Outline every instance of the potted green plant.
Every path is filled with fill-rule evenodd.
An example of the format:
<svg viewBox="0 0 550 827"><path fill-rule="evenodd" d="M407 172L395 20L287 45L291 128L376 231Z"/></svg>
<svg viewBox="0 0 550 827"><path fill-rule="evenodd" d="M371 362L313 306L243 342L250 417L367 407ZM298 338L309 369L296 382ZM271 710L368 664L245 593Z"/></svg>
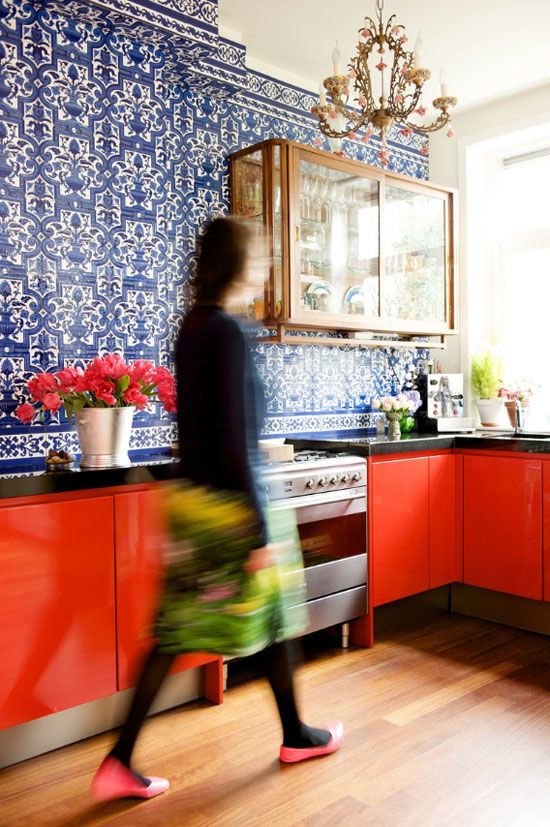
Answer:
<svg viewBox="0 0 550 827"><path fill-rule="evenodd" d="M476 402L481 425L485 427L499 427L504 408L504 400L499 397L499 389L502 384L501 376L502 372L501 361L490 348L478 355L472 356L471 365L471 374L470 379L472 388L476 396Z"/></svg>

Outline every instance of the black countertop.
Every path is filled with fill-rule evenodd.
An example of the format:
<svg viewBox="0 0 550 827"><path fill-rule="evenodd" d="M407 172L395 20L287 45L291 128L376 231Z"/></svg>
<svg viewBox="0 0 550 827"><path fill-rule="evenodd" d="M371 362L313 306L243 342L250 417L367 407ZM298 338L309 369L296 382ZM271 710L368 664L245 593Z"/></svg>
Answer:
<svg viewBox="0 0 550 827"><path fill-rule="evenodd" d="M177 467L177 462L170 454L156 454L133 460L130 467L101 469L81 469L76 462L67 470L46 471L44 460L32 465L27 464L8 468L0 473L0 499L39 495L64 493L166 480L174 477Z"/></svg>
<svg viewBox="0 0 550 827"><path fill-rule="evenodd" d="M0 473L0 499L64 493L166 480L174 477L177 472L177 461L168 454L156 454L143 457L132 462L130 467L95 470L79 468L77 462L67 471L46 471L44 461L35 464L8 468ZM512 453L550 454L550 438L518 439L511 433L438 434L415 433L406 435L397 440L391 440L385 436L355 432L342 435L313 436L287 439L298 450L306 449L340 451L366 457L455 448L464 449L495 450Z"/></svg>
<svg viewBox="0 0 550 827"><path fill-rule="evenodd" d="M343 451L361 456L375 456L454 448L463 449L492 450L514 453L531 453L550 454L550 435L546 438L516 438L512 432L493 433L476 432L471 434L414 433L403 435L397 440L381 435L366 434L361 436L347 435L328 437L317 436L313 437L287 440L297 450L309 449L316 450Z"/></svg>

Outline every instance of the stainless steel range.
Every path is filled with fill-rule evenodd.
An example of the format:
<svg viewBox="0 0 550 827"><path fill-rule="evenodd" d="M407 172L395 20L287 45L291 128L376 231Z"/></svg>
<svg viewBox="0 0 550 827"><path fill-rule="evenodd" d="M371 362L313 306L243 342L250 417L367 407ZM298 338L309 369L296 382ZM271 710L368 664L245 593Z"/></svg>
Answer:
<svg viewBox="0 0 550 827"><path fill-rule="evenodd" d="M366 459L343 453L336 454L320 451L300 451L292 461L269 464L264 471L268 500L276 509L295 509L305 566L310 624L307 633L342 624L342 644L346 646L349 632L348 622L367 613L367 584Z"/></svg>

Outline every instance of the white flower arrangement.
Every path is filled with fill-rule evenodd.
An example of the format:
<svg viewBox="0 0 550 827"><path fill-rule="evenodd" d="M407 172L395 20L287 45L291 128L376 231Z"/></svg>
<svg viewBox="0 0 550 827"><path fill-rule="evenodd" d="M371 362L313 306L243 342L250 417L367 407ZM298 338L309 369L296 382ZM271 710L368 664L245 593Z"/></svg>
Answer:
<svg viewBox="0 0 550 827"><path fill-rule="evenodd" d="M417 410L420 404L420 396L417 391L410 391L406 393L401 393L395 396L388 395L380 398L372 400L371 406L373 410L379 410L384 413L389 414L394 414L410 416Z"/></svg>

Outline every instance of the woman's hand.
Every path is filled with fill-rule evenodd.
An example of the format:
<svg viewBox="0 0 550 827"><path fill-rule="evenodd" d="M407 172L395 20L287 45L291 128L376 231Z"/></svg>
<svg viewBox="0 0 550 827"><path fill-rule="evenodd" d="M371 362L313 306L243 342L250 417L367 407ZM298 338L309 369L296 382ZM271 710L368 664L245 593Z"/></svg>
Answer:
<svg viewBox="0 0 550 827"><path fill-rule="evenodd" d="M269 567L274 564L274 556L272 546L269 544L251 551L248 558L243 567L245 571L252 573Z"/></svg>

